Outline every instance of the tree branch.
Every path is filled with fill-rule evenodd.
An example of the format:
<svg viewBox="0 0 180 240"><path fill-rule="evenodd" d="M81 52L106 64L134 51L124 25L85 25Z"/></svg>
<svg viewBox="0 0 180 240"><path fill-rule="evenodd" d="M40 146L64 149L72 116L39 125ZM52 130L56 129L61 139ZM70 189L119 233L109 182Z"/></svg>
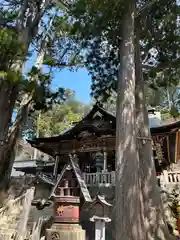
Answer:
<svg viewBox="0 0 180 240"><path fill-rule="evenodd" d="M26 119L28 112L28 108L32 100L32 96L27 94L25 94L22 101L20 105L20 107L17 114L16 119L13 125L9 135L9 140L10 142L14 142L14 141L18 136L20 131L23 124L26 120Z"/></svg>
<svg viewBox="0 0 180 240"><path fill-rule="evenodd" d="M49 0L45 0L43 6L42 6L40 11L36 16L32 23L31 30L33 31L38 25L40 21L44 14L44 13L49 5L50 3L50 1Z"/></svg>
<svg viewBox="0 0 180 240"><path fill-rule="evenodd" d="M143 5L145 6L142 6L136 14L136 18L137 17L143 13L147 10L154 4L160 0L152 0L147 3Z"/></svg>
<svg viewBox="0 0 180 240"><path fill-rule="evenodd" d="M57 6L63 7L62 6L66 9L64 10L70 11L70 6L67 6L69 5L64 2L65 1L59 0L53 0L53 2L57 4Z"/></svg>
<svg viewBox="0 0 180 240"><path fill-rule="evenodd" d="M23 22L24 22L25 15L28 5L28 0L24 0L19 13L18 16L16 24L17 25L17 29L22 30L23 26Z"/></svg>

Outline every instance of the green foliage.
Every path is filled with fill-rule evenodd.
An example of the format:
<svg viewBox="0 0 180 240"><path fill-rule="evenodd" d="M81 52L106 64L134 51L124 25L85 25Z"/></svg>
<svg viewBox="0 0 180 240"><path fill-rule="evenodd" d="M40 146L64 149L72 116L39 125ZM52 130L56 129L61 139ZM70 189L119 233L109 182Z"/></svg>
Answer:
<svg viewBox="0 0 180 240"><path fill-rule="evenodd" d="M0 8L0 19L1 23L0 38L0 47L1 51L0 60L0 65L1 83L5 80L9 80L8 84L0 84L0 91L6 86L7 98L7 106L1 106L1 114L6 107L7 109L5 117L0 120L5 122L1 124L0 132L4 134L3 138L7 139L9 149L5 148L1 153L1 165L0 169L1 185L6 182L10 175L15 148L27 118L28 113L40 110L41 112L49 110L55 104L62 103L66 98L66 93L64 89L60 87L55 93L51 89L51 83L53 75L52 67L56 67L60 68L76 64L76 57L77 53L73 51L77 47L73 45L73 41L69 36L68 26L72 25L61 16L65 16L63 8L55 6L54 1L34 0L2 0ZM24 72L25 63L28 57L28 51L36 52L38 57L34 63L37 68L33 67L28 74ZM42 63L44 55L48 56L52 61L47 62L48 66L48 71L44 72L43 64ZM15 116L15 123L12 128L7 131L10 119L14 119ZM71 114L69 114L69 122L72 119ZM3 177L5 168L7 174ZM55 64L51 64L53 60ZM6 152L10 153L7 156Z"/></svg>
<svg viewBox="0 0 180 240"><path fill-rule="evenodd" d="M163 106L164 103L166 98L166 92L162 91L164 90L160 88L161 87L155 89L151 88L150 87L146 85L145 91L146 97L147 106L148 105L154 107L159 106Z"/></svg>
<svg viewBox="0 0 180 240"><path fill-rule="evenodd" d="M74 123L75 122L79 121L83 116L86 109L86 106L85 106L76 100L71 98L68 100L63 104L61 105L54 105L52 109L43 114L41 114L39 119L37 128L38 126L39 135L42 137L53 136L58 135L64 130Z"/></svg>
<svg viewBox="0 0 180 240"><path fill-rule="evenodd" d="M167 109L162 109L161 112L161 114L168 114L169 112L169 110Z"/></svg>
<svg viewBox="0 0 180 240"><path fill-rule="evenodd" d="M167 109L164 109L159 112L161 112L161 116L162 122L166 123L164 124L171 122L175 121L174 120L170 113L171 112Z"/></svg>
<svg viewBox="0 0 180 240"><path fill-rule="evenodd" d="M60 86L57 91L51 91L52 71L53 66L61 69L68 66L76 65L77 55L77 47L74 43L74 40L68 35L72 26L68 19L69 17L62 8L56 7L50 1L42 12L41 5L45 4L43 0L33 1L28 1L25 5L25 1L3 0L0 9L1 26L0 33L0 47L1 51L0 60L0 78L11 81L18 84L19 93L17 97L17 101L16 108L20 105L20 101L23 99L23 95L27 93L32 96L31 110L40 110L47 111L53 104L62 103L66 98L65 90ZM34 65L31 70L24 76L22 76L22 70L23 64L29 56L26 49L31 45L33 51L44 52L45 57L44 64L48 66L49 73L43 73L42 69L43 65L36 68ZM39 20L39 26L35 19L41 16ZM26 34L21 37L22 33Z"/></svg>
<svg viewBox="0 0 180 240"><path fill-rule="evenodd" d="M16 84L20 84L23 80L22 73L18 70L20 69L16 70L16 65L18 61L21 61L25 59L24 50L22 43L19 41L17 32L15 30L6 28L2 28L1 30L0 28L0 47L1 51L0 58L0 77L5 80L7 80Z"/></svg>
<svg viewBox="0 0 180 240"><path fill-rule="evenodd" d="M170 202L169 206L172 212L174 218L178 219L179 215L178 211L179 203L179 192L175 187L175 190L174 188L169 196L169 200Z"/></svg>
<svg viewBox="0 0 180 240"><path fill-rule="evenodd" d="M106 100L111 95L112 91L117 89L117 81L120 57L121 33L121 27L124 10L128 1L101 1L97 0L91 1L78 0L74 7L75 22L73 32L76 32L82 42L82 47L84 47L86 55L85 64L92 78L92 95L97 99ZM176 68L179 63L178 53L179 51L179 33L177 23L177 19L180 7L177 5L175 0L171 1L163 1L161 0L156 2L142 13L140 17L140 22L137 26L141 31L141 49L143 62L146 66L144 70L146 80L151 87L156 85L163 86L167 86L167 83L178 81ZM139 11L143 5L150 3L145 0L143 1L138 1L137 11ZM154 55L152 49L154 48L158 52L157 56Z"/></svg>
<svg viewBox="0 0 180 240"><path fill-rule="evenodd" d="M170 115L174 118L178 118L180 115L180 114L176 106L173 105L170 110Z"/></svg>
<svg viewBox="0 0 180 240"><path fill-rule="evenodd" d="M27 21L24 26L27 30L26 34L34 35L35 38L31 39L32 46L34 49L34 41L36 38L36 45L39 49L37 50L42 51L44 48L45 55L44 64L48 65L49 73L42 73L42 65L39 70L37 67L33 66L31 70L24 76L22 76L22 70L18 65L23 65L29 55L27 53L27 46L23 45L20 37L21 33L16 25L18 16L17 14L19 9L21 9L23 2L16 2L11 1L3 1L6 7L8 3L9 8L4 7L0 8L0 16L2 17L3 27L0 31L0 47L1 51L0 62L0 75L1 79L8 80L14 83L18 84L19 92L17 100L16 108L18 108L23 97L23 95L27 93L32 96L31 111L39 110L46 111L51 108L53 104L62 103L66 98L65 90L60 86L57 91L51 91L52 71L52 67L65 67L76 63L73 63L72 58L74 58L74 49L69 42L68 32L71 25L67 20L67 15L63 14L62 13L61 9L57 9L57 13L51 12L47 9L44 14L48 13L47 18L49 22L46 25L43 18L41 22L41 31L35 31L38 29L34 28L32 32L27 32L31 31ZM34 1L34 5L29 2L24 10L27 11L30 9L36 14L38 14L40 10L38 6L39 1ZM50 28L48 25L52 20L52 25ZM53 7L50 3L49 8ZM17 10L13 13L12 9ZM33 16L29 16L29 20ZM17 64L19 69L16 69ZM70 55L73 54L73 57ZM29 24L31 24L30 20Z"/></svg>
<svg viewBox="0 0 180 240"><path fill-rule="evenodd" d="M45 58L43 63L46 65L50 66L51 67L56 67L56 63L55 62L50 56L46 56L46 58Z"/></svg>
<svg viewBox="0 0 180 240"><path fill-rule="evenodd" d="M81 49L79 44L76 40L75 36L72 33L72 28L73 26L68 14L67 15L64 11L63 14L56 14L53 21L47 40L47 48L45 57L44 62L44 64L50 66L48 67L62 69L65 67L69 67L69 69L71 69L75 67L80 64L81 64L82 59L79 53L80 53Z"/></svg>
<svg viewBox="0 0 180 240"><path fill-rule="evenodd" d="M1 28L0 31L0 42L1 54L0 58L1 62L0 64L7 64L5 67L2 67L5 65L0 65L1 67L1 69L9 69L15 61L24 57L24 53L25 49L23 46L21 41L19 40L17 31L13 30L15 29ZM8 65L7 63L8 63L10 64Z"/></svg>
<svg viewBox="0 0 180 240"><path fill-rule="evenodd" d="M78 121L85 115L89 112L90 106L86 105L83 104L76 100L75 97L74 92L66 88L65 93L66 100L64 103L58 104L53 104L49 110L44 112L40 111L35 111L29 115L28 121L24 127L22 134L24 138L33 138L36 136L41 136L41 137L57 135L62 131L68 127L73 123Z"/></svg>

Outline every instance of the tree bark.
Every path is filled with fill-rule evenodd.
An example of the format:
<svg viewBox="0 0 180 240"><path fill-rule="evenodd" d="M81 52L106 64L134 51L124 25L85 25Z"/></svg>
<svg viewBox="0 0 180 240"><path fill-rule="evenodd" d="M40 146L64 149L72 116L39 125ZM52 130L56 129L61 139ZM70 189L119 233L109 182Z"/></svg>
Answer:
<svg viewBox="0 0 180 240"><path fill-rule="evenodd" d="M0 190L2 191L6 191L4 190L8 189L8 185L10 178L11 172L15 157L16 153L16 147L19 142L20 137L22 128L27 119L29 107L33 96L25 94L20 106L16 119L8 136L8 140L2 145L0 147L0 157L1 161L0 170L0 180Z"/></svg>
<svg viewBox="0 0 180 240"><path fill-rule="evenodd" d="M141 190L140 194L141 202L141 207L140 211L144 224L144 232L145 234L144 239L148 240L152 240L156 239L161 240L173 239L173 236L170 235L168 229L165 219L164 215L162 202L159 189L157 182L154 160L152 154L152 150L151 137L148 118L148 113L145 100L144 88L144 84L141 65L140 55L139 34L140 27L137 21L136 32L136 40L135 44L136 48L135 60L136 66L136 93L135 97L136 101L136 113L137 135L137 143L139 158L139 183Z"/></svg>
<svg viewBox="0 0 180 240"><path fill-rule="evenodd" d="M8 182L6 176L9 169L8 164L10 153L12 156L13 149L12 149L8 139L9 128L11 124L12 120L12 114L15 104L17 97L17 90L18 90L17 86L10 82L4 79L0 79L0 191L3 192L7 190L8 188Z"/></svg>
<svg viewBox="0 0 180 240"><path fill-rule="evenodd" d="M17 90L16 86L4 79L0 79L0 138L1 146L7 139L9 128L11 123L12 113L15 103L17 94Z"/></svg>
<svg viewBox="0 0 180 240"><path fill-rule="evenodd" d="M115 203L116 213L116 240L137 240L142 239L141 236L142 229L141 228L139 212L140 208L138 179L138 162L136 146L135 117L135 84L134 43L134 23L135 5L135 1L129 1L129 5L125 15L123 23L122 40L120 55L120 67L121 69L118 80L117 99L116 145L116 195Z"/></svg>

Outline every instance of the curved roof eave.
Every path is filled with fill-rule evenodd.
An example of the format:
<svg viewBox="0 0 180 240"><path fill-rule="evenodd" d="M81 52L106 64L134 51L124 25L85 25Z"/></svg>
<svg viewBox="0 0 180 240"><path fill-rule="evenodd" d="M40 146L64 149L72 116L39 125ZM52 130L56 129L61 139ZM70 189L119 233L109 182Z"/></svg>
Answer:
<svg viewBox="0 0 180 240"><path fill-rule="evenodd" d="M155 134L162 133L170 132L175 129L178 128L176 129L180 128L180 121L178 121L168 124L156 127L154 127L150 129L151 133L151 134Z"/></svg>

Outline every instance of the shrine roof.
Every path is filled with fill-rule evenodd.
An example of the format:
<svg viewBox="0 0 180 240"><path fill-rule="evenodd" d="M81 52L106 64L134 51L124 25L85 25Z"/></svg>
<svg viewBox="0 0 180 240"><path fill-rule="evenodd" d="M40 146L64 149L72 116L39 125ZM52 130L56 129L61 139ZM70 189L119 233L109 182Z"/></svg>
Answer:
<svg viewBox="0 0 180 240"><path fill-rule="evenodd" d="M36 138L32 140L28 140L26 141L32 145L40 143L57 142L65 140L69 140L73 138L76 138L79 133L85 131L89 131L87 132L98 134L96 135L110 134L115 133L116 116L115 118L115 116L99 106L100 105L94 105L90 112L81 120L73 125L70 126L62 132L58 136L43 138ZM102 123L107 123L106 126Z"/></svg>
<svg viewBox="0 0 180 240"><path fill-rule="evenodd" d="M58 144L62 142L70 141L76 139L78 140L88 138L94 136L100 137L103 136L115 136L116 130L116 116L115 116L104 109L97 104L96 103L91 110L83 119L76 123L75 123L66 129L57 136L45 138L36 138L32 140L27 140L32 146L50 155L55 156L55 150L53 147L54 142ZM154 127L150 129L152 136L157 135L167 134L176 131L180 128L180 121L179 121L165 125ZM153 113L154 109L150 108L149 107L148 112Z"/></svg>
<svg viewBox="0 0 180 240"><path fill-rule="evenodd" d="M37 167L39 166L28 166L14 167L15 170L19 172L20 170L20 172L24 172L28 174L32 174L34 175L40 171L43 172L47 173L51 173L52 172L54 168L54 164L50 165L44 166L40 168Z"/></svg>
<svg viewBox="0 0 180 240"><path fill-rule="evenodd" d="M93 203L99 202L107 206L112 206L112 204L108 203L106 200L104 194L103 196L101 195L97 195L95 199L94 198Z"/></svg>
<svg viewBox="0 0 180 240"><path fill-rule="evenodd" d="M151 128L150 131L151 129L151 134L153 135L164 134L176 131L178 131L180 127L180 121L178 121L168 124L163 125L156 127Z"/></svg>

